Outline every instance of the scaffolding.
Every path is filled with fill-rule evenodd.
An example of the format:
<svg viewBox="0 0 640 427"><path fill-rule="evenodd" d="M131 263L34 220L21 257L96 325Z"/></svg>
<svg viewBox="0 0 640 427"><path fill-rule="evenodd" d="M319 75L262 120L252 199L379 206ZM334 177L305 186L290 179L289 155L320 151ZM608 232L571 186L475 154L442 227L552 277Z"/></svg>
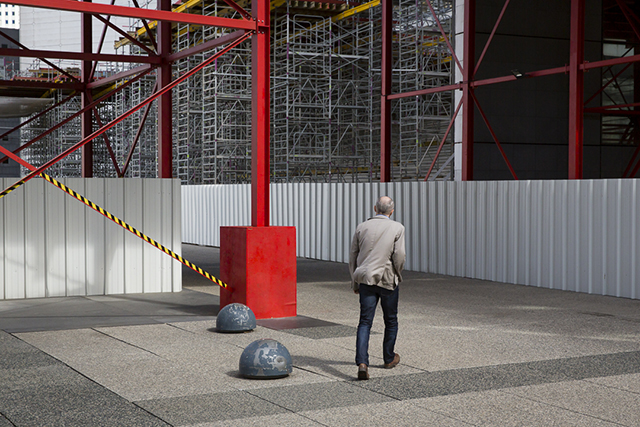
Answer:
<svg viewBox="0 0 640 427"><path fill-rule="evenodd" d="M271 182L372 182L380 179L381 9L379 0L361 4L274 0L272 5L271 110ZM251 182L251 44L244 43L173 89L173 149L174 175L185 184L215 184ZM447 85L451 83L451 57L425 0L398 0L394 5L394 38L393 91L402 92ZM413 180L425 178L452 115L452 94L447 92L397 100L392 103L392 180ZM119 123L107 133L113 156L102 138L94 141L95 176L115 176L119 173L112 160L115 156L120 169L131 158L125 177L155 177L157 166L157 125L152 110L143 126L144 112L143 108ZM116 117L151 94L155 84L155 73L149 73L99 107L100 120L104 123ZM27 152L35 165L41 157L45 161L80 139L79 118L38 142ZM228 29L175 24L173 51L181 51L229 33ZM28 127L21 136L23 140L79 109L79 97ZM431 179L452 179L453 144L450 137L437 160ZM206 1L188 2L193 12L216 16L233 17L238 13L223 2ZM174 77L192 69L216 49L181 59L174 63ZM431 0L446 30L451 35L453 7L451 1ZM56 166L58 176L80 176L79 153ZM115 43L129 54L140 54L140 47L126 42ZM149 41L140 23L134 23L134 33L141 42ZM125 68L112 67L113 74ZM247 1L240 1L240 6L249 7ZM139 128L140 137L132 150Z"/></svg>

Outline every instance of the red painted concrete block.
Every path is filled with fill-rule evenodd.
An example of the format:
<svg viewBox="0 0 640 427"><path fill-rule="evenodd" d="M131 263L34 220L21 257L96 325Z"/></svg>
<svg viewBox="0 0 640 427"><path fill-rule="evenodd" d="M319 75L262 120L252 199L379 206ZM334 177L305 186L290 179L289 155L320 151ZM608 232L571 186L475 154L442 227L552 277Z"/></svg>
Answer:
<svg viewBox="0 0 640 427"><path fill-rule="evenodd" d="M296 240L295 227L221 227L221 251L220 258L221 264L220 277L232 290L220 289L220 308L235 302L247 305L254 313L257 319L292 317L297 315L297 281L296 258Z"/></svg>

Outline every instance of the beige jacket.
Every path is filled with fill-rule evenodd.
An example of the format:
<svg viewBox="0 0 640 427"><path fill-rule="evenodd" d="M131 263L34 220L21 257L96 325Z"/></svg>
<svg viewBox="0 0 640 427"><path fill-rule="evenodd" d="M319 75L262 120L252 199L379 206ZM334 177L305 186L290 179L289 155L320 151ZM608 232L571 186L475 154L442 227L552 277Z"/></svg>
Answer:
<svg viewBox="0 0 640 427"><path fill-rule="evenodd" d="M383 215L377 215L358 225L351 244L349 265L352 281L352 287L354 291L359 289L359 283L378 286L392 290L402 281L402 273L405 261L405 229L403 225Z"/></svg>

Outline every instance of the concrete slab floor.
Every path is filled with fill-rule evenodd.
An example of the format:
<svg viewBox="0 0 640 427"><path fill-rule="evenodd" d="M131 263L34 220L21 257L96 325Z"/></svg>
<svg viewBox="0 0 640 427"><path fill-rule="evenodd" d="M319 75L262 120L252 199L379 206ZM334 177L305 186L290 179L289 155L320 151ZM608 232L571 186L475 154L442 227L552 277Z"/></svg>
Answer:
<svg viewBox="0 0 640 427"><path fill-rule="evenodd" d="M354 360L355 333L358 319L358 300L349 287L348 267L343 264L298 259L298 318L263 322L252 333L222 334L215 332L215 317L219 308L219 289L189 269L183 269L183 292L174 294L146 294L0 301L0 426L93 425L152 426L217 426L274 424L284 426L419 426L640 426L640 301L613 298L411 272L407 272L400 294L400 331L397 346L402 362L392 370L382 369L381 348L383 325L380 311L375 318L370 347L370 381L357 381ZM273 338L285 345L293 356L294 371L289 377L275 380L250 380L239 377L238 364L243 348L259 338ZM183 256L215 275L219 270L219 249L184 245Z"/></svg>

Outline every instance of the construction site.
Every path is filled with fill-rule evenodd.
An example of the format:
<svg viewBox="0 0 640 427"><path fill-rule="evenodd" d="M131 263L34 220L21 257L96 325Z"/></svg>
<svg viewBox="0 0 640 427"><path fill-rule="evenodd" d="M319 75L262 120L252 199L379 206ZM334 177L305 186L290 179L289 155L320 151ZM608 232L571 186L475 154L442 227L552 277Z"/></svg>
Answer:
<svg viewBox="0 0 640 427"><path fill-rule="evenodd" d="M273 0L271 4L271 182L372 182L380 180L380 153L381 11L380 0L367 2ZM251 182L251 45L245 42L173 88L173 175L184 184L222 184ZM451 55L427 3L401 0L393 8L393 89L399 92L449 85L452 79ZM451 118L453 98L450 91L401 99L393 102L392 116L393 180L418 180L426 177ZM93 172L95 177L157 177L157 106L153 103L114 126L93 142ZM38 167L81 140L80 94L67 89L50 89L39 96L53 99L55 106L22 127L23 159ZM94 108L93 129L116 118L152 94L156 88L155 70L135 78L111 79L139 66L132 63L100 62L95 71L94 100L122 85L127 86ZM117 54L144 56L152 51L155 25L132 19L128 37L100 42L113 44ZM172 51L181 52L231 33L232 29L175 23L172 30ZM63 71L77 78L80 73L80 61L60 61L55 69L38 58L13 79L71 80ZM191 0L172 5L174 12L233 18L239 13L221 1ZM431 179L453 179L453 139L448 136L435 164ZM80 176L81 153L77 151L51 167L48 173L61 177ZM213 53L215 48L173 62L174 78L193 68ZM453 1L432 1L439 20L447 33L452 34ZM109 83L99 87L101 80Z"/></svg>

